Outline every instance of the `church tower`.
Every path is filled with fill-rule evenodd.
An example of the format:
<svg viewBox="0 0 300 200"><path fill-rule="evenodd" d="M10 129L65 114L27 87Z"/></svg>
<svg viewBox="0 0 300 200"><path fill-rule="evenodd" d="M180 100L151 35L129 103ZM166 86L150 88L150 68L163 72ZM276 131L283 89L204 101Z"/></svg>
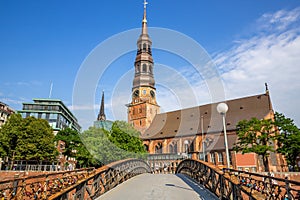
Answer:
<svg viewBox="0 0 300 200"><path fill-rule="evenodd" d="M153 67L154 63L153 61L151 48L152 42L148 34L147 26L146 11L146 7L148 3L144 0L144 13L142 23L142 31L137 41L137 53L134 65L135 69L135 73L133 82L132 93L132 100L130 104L128 104L128 122L132 124L138 130L143 134L145 130L149 127L153 119L158 112L159 114L159 106L156 101L156 93L155 82L153 72Z"/></svg>

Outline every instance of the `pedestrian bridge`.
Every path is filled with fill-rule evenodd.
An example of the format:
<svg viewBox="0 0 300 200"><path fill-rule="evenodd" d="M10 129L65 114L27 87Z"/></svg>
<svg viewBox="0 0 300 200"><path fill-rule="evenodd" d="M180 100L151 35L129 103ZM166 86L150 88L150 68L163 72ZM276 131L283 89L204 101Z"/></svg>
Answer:
<svg viewBox="0 0 300 200"><path fill-rule="evenodd" d="M112 200L117 199L159 199L231 199L236 200L245 199L254 200L252 199L293 200L300 199L300 182L252 173L230 169L225 169L221 170L213 165L199 160L185 159L178 164L152 171L146 161L135 159L128 159L109 164L98 169L89 168L70 171L64 171L57 173L42 174L37 176L22 178L16 178L12 180L0 181L0 197L6 199L34 199L65 200L108 199Z"/></svg>
<svg viewBox="0 0 300 200"><path fill-rule="evenodd" d="M118 200L122 199L135 200L182 200L187 199L191 200L208 199L210 200L220 199L212 193L201 185L199 185L191 179L184 175L180 174L175 175L173 174L143 174L132 178L129 180L119 185L101 196L96 200Z"/></svg>

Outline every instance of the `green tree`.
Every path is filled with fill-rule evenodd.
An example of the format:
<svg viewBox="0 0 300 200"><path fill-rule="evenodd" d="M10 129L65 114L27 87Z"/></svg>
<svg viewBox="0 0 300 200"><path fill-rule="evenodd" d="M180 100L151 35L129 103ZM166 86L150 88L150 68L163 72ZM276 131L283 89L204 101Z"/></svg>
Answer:
<svg viewBox="0 0 300 200"><path fill-rule="evenodd" d="M95 161L82 142L80 136L78 132L74 130L69 128L62 129L64 130L59 131L55 137L55 141L63 141L65 144L65 148L63 154L64 156L71 157L75 158L77 162L77 166L81 168L82 167L84 167L97 166L97 162Z"/></svg>
<svg viewBox="0 0 300 200"><path fill-rule="evenodd" d="M81 136L83 142L89 151L95 159L104 164L112 163L111 162L128 158L143 158L146 154L144 147L141 140L139 138L139 132L135 130L132 126L125 122L121 121L117 121L113 123L111 131L108 131L103 129L92 127L82 133Z"/></svg>
<svg viewBox="0 0 300 200"><path fill-rule="evenodd" d="M0 156L2 157L7 156L11 158L12 158L17 144L18 136L19 132L21 131L21 127L22 119L21 115L17 114L12 114L14 115L11 115L7 122L1 127L0 132Z"/></svg>
<svg viewBox="0 0 300 200"><path fill-rule="evenodd" d="M238 152L246 153L250 153L252 152L258 154L262 158L265 171L269 171L269 162L268 158L271 152L275 152L274 146L274 142L276 137L273 120L269 119L258 120L257 118L253 118L248 121L246 120L240 121L237 125L237 131L238 141L235 145L234 150Z"/></svg>
<svg viewBox="0 0 300 200"><path fill-rule="evenodd" d="M115 121L112 126L112 128L111 133L109 138L115 145L124 150L129 152L138 153L146 153L146 151L143 144L141 139L139 138L140 136L140 132L139 132L132 126L126 122L124 121Z"/></svg>
<svg viewBox="0 0 300 200"><path fill-rule="evenodd" d="M292 166L294 168L296 165L296 160L298 155L299 157L300 153L300 132L298 128L294 123L292 119L288 118L286 118L283 114L276 112L275 115L275 125L276 125L278 129L280 134L278 135L277 140L278 147L277 152L280 153L285 156L286 159L288 164Z"/></svg>
<svg viewBox="0 0 300 200"><path fill-rule="evenodd" d="M20 114L13 114L9 119L2 127L0 130L1 140L1 144L4 144L2 152L6 153L1 153L13 159L23 160L27 160L52 161L56 158L57 152L54 143L54 136L51 128L46 120L41 119L37 119L33 117L29 117L25 119L22 118Z"/></svg>

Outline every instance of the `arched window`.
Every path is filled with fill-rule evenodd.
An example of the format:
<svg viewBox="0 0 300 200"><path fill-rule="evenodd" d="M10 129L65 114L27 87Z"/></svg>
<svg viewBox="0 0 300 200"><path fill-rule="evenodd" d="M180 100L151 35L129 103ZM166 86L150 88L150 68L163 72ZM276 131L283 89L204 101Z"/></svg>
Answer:
<svg viewBox="0 0 300 200"><path fill-rule="evenodd" d="M174 153L173 150L174 152L173 144L170 144L169 147L169 153Z"/></svg>
<svg viewBox="0 0 300 200"><path fill-rule="evenodd" d="M143 72L147 72L147 65L145 64L143 64L143 69L142 70Z"/></svg>
<svg viewBox="0 0 300 200"><path fill-rule="evenodd" d="M223 157L223 156L222 152L218 152L218 161L220 164L224 164Z"/></svg>
<svg viewBox="0 0 300 200"><path fill-rule="evenodd" d="M210 161L214 164L216 164L215 159L215 154L216 153L212 152L210 154Z"/></svg>
<svg viewBox="0 0 300 200"><path fill-rule="evenodd" d="M155 146L155 153L157 154L161 154L162 152L162 145L163 144L159 143Z"/></svg>
<svg viewBox="0 0 300 200"><path fill-rule="evenodd" d="M144 143L144 147L146 151L149 151L149 146L145 144Z"/></svg>
<svg viewBox="0 0 300 200"><path fill-rule="evenodd" d="M143 46L143 50L146 51L147 47L146 43L144 43Z"/></svg>
<svg viewBox="0 0 300 200"><path fill-rule="evenodd" d="M150 63L149 68L149 72L152 73L153 73L152 67L153 69L153 67Z"/></svg>
<svg viewBox="0 0 300 200"><path fill-rule="evenodd" d="M137 64L136 69L136 73L139 73L140 71L140 66L141 65Z"/></svg>
<svg viewBox="0 0 300 200"><path fill-rule="evenodd" d="M177 141L174 145L173 150L174 148L174 153L177 153L177 148L178 150L177 145Z"/></svg>
<svg viewBox="0 0 300 200"><path fill-rule="evenodd" d="M194 152L194 147L195 143L194 145L194 140L193 140L189 147L189 151L192 152Z"/></svg>

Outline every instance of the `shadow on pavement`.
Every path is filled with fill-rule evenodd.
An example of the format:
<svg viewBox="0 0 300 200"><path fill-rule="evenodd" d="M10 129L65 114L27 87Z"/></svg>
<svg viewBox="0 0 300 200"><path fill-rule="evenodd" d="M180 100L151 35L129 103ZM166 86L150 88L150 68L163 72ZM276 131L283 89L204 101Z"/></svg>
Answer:
<svg viewBox="0 0 300 200"><path fill-rule="evenodd" d="M195 181L188 177L182 174L177 174L175 175L181 179L192 188L195 192L199 194L200 199L207 200L218 200L219 198L214 194L207 189L202 185L197 184ZM177 187L176 185L175 187Z"/></svg>

